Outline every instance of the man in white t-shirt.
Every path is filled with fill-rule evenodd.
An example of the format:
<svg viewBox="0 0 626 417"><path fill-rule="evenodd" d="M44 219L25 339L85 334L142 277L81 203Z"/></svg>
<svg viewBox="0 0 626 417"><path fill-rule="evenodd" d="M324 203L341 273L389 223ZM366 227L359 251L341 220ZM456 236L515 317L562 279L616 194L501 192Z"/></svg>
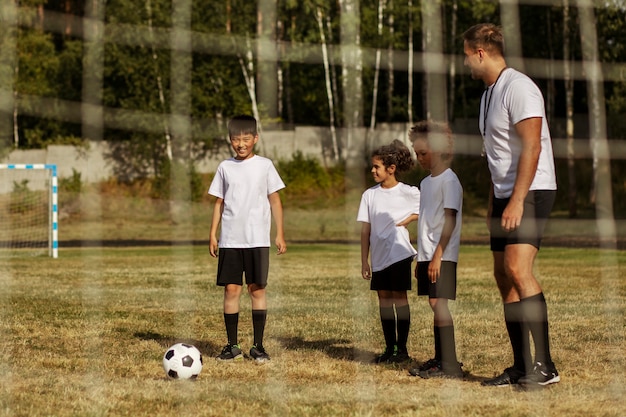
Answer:
<svg viewBox="0 0 626 417"><path fill-rule="evenodd" d="M544 228L556 196L556 179L550 134L546 118L542 93L537 86L528 76L508 67L504 58L504 41L501 28L491 24L478 24L464 32L465 65L470 69L472 78L482 80L486 87L480 106L479 129L484 141L484 146L492 181L488 219L494 263L494 274L503 300L505 320L514 355L514 364L497 377L483 381L484 386L504 386L512 384L544 386L561 381L550 354L547 307L542 288L533 274L533 264L540 246ZM535 344L535 359L531 357L529 332Z"/></svg>
<svg viewBox="0 0 626 417"><path fill-rule="evenodd" d="M229 137L235 156L220 163L208 192L216 198L210 232L210 255L218 258L217 285L224 287L224 318L228 342L217 359L224 361L243 360L243 354L238 342L239 301L242 290L244 273L251 301L254 342L249 354L256 362L267 362L270 358L262 344L267 314L266 289L268 276L271 218L273 214L276 227L275 242L279 255L286 251L283 227L283 209L278 191L286 187L270 159L253 154L254 146L259 140L256 120L250 116L237 116L229 121ZM221 221L221 231L218 243L217 231Z"/></svg>

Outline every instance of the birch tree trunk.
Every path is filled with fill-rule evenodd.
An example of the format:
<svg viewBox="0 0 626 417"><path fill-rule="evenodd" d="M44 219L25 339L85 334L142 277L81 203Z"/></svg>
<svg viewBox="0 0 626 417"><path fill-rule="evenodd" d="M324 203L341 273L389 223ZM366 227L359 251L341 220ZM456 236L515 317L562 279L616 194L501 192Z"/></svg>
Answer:
<svg viewBox="0 0 626 417"><path fill-rule="evenodd" d="M339 151L335 126L334 111L334 102L329 65L329 59L325 34L324 29L324 18L322 9L318 5L315 12L316 19L318 26L322 48L323 64L324 68L326 92L327 96L329 112L329 121L333 151L333 156L335 161L339 161Z"/></svg>
<svg viewBox="0 0 626 417"><path fill-rule="evenodd" d="M332 21L331 16L327 14L326 17L326 28L328 35L328 40L327 44L329 56L334 57L334 43L332 25ZM332 62L330 66L332 86L332 91L333 97L338 98L339 94L338 86L336 64L335 66ZM337 109L335 105L335 111L334 116L336 121L338 117L337 114Z"/></svg>
<svg viewBox="0 0 626 417"><path fill-rule="evenodd" d="M387 19L389 35L389 39L390 39L387 50L388 70L387 77L388 75L387 102L387 121L391 122L393 115L393 106L394 84L395 82L394 75L394 42L395 30L394 25L393 0L389 0L388 5L388 19Z"/></svg>
<svg viewBox="0 0 626 417"><path fill-rule="evenodd" d="M376 115L379 83L381 52L380 43L379 43L376 50L374 81L372 99L372 105L370 119L370 126L368 134L368 150L371 150L373 146L373 136L376 123ZM378 0L378 15L377 32L379 39L382 39L383 29L383 22L385 6L385 0Z"/></svg>
<svg viewBox="0 0 626 417"><path fill-rule="evenodd" d="M448 120L453 122L455 111L455 105L456 101L455 97L456 87L456 60L452 57L449 61L449 76L448 81L449 85L448 96ZM449 51L454 51L457 40L458 3L458 0L453 0L452 5L451 17L450 34L449 38L450 40Z"/></svg>
<svg viewBox="0 0 626 417"><path fill-rule="evenodd" d="M12 146L17 149L19 146L19 139L18 118L19 114L18 101L18 88L17 84L18 80L19 68L18 48L17 46L19 25L18 18L19 1L5 1L0 3L0 18L4 27L4 37L0 39L3 45L0 49L0 74L5 75L0 78L0 155L4 155L4 151Z"/></svg>
<svg viewBox="0 0 626 417"><path fill-rule="evenodd" d="M148 15L148 24L149 36L151 47L152 57L158 91L161 110L163 114L167 113L165 98L160 70L158 64L158 54L157 54L154 42L153 26L152 15L151 0L146 0L146 7ZM167 117L163 117L162 120L163 125L164 137L166 144L166 153L167 157L170 162L173 160L173 156L170 129Z"/></svg>
<svg viewBox="0 0 626 417"><path fill-rule="evenodd" d="M568 205L569 217L573 218L577 217L577 191L575 161L574 138L574 122L573 118L574 108L573 100L574 90L574 85L571 73L570 50L570 13L569 0L563 0L563 51L564 77L566 104L566 132L567 154L568 180L569 189L568 190Z"/></svg>
<svg viewBox="0 0 626 417"><path fill-rule="evenodd" d="M598 44L595 17L593 6L590 2L579 2L579 12L584 73L587 77L589 110L590 144L593 157L594 179L594 187L591 197L592 202L595 202L597 227L602 247L615 248L616 244L616 236L611 183L610 151L606 133L606 117L604 108L605 98L602 71L598 55Z"/></svg>
<svg viewBox="0 0 626 417"><path fill-rule="evenodd" d="M254 76L254 63L251 43L248 35L246 35L246 49L245 62L243 56L238 51L237 54L238 60L240 65L246 86L251 102L253 115L257 121L259 137L261 135L262 129L262 125L259 112L256 92L256 88ZM265 150L264 141L260 141L262 153L265 154Z"/></svg>
<svg viewBox="0 0 626 417"><path fill-rule="evenodd" d="M444 25L442 17L442 11L439 2L422 2L421 9L422 13L423 53L424 82L423 83L424 95L423 93L425 119L443 121L447 120L446 103L447 92L446 79L446 69L444 57L443 39Z"/></svg>
<svg viewBox="0 0 626 417"><path fill-rule="evenodd" d="M413 126L413 77L414 59L413 55L414 51L413 38L413 22L412 11L413 5L412 0L408 0L408 22L409 20L408 29L408 88L407 111L407 118L409 126Z"/></svg>
<svg viewBox="0 0 626 417"><path fill-rule="evenodd" d="M362 60L360 46L360 16L358 0L340 0L341 14L342 80L343 85L344 107L345 126L347 129L347 137L344 145L340 151L342 154L342 159L346 160L347 152L352 149L354 129L362 125Z"/></svg>
<svg viewBox="0 0 626 417"><path fill-rule="evenodd" d="M276 31L277 2L274 0L259 0L257 12L257 65L256 78L257 100L262 103L267 116L270 120L276 118L278 114L277 109L277 66Z"/></svg>

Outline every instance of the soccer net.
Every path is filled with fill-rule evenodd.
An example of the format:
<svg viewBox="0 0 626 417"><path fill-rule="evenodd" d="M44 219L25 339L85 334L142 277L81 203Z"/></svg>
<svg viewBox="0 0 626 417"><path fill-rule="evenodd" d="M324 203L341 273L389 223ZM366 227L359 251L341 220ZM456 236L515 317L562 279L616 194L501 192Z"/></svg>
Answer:
<svg viewBox="0 0 626 417"><path fill-rule="evenodd" d="M34 256L46 254L54 258L58 257L57 218L57 180L56 165L14 165L0 164L0 256Z"/></svg>

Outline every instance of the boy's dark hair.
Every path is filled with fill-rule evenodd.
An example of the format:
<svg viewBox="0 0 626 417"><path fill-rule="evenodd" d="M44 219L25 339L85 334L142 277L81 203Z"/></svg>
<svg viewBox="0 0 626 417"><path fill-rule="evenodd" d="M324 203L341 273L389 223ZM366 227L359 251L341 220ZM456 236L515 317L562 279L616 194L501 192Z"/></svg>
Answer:
<svg viewBox="0 0 626 417"><path fill-rule="evenodd" d="M380 147L372 152L371 157L375 157L380 159L385 167L388 167L392 165L396 165L396 172L403 172L408 171L413 167L414 163L410 151L407 146L400 141L396 139L391 144Z"/></svg>
<svg viewBox="0 0 626 417"><path fill-rule="evenodd" d="M408 136L412 143L419 139L427 141L431 150L437 152L441 153L443 160L448 160L452 158L453 152L454 142L451 129L447 123L428 120L423 120L416 123L414 126L410 128Z"/></svg>
<svg viewBox="0 0 626 417"><path fill-rule="evenodd" d="M251 116L247 115L239 115L234 117L229 121L228 125L229 137L238 136L244 134L251 134L255 136L257 135L257 122L255 118Z"/></svg>
<svg viewBox="0 0 626 417"><path fill-rule="evenodd" d="M468 47L475 51L479 48L481 48L490 53L496 52L504 57L505 45L501 27L495 25L490 23L481 23L471 27L463 33L463 38L467 43Z"/></svg>

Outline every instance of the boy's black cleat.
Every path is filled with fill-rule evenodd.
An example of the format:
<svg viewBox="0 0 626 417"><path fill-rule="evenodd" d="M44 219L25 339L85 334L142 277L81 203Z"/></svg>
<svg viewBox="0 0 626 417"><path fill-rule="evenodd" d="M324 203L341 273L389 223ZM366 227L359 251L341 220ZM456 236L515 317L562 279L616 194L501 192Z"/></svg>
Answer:
<svg viewBox="0 0 626 417"><path fill-rule="evenodd" d="M253 345L251 349L250 350L250 356L255 362L260 363L264 363L269 361L270 357L262 346Z"/></svg>
<svg viewBox="0 0 626 417"><path fill-rule="evenodd" d="M397 347L394 346L393 348L387 347L384 352L376 357L373 362L376 363L390 363L392 362L392 358L397 354Z"/></svg>
<svg viewBox="0 0 626 417"><path fill-rule="evenodd" d="M513 385L517 385L519 381L524 375L522 372L512 367L510 367L505 369L503 373L493 378L482 381L481 384L482 386L505 387L509 387Z"/></svg>
<svg viewBox="0 0 626 417"><path fill-rule="evenodd" d="M231 344L225 346L220 354L216 358L217 360L222 361L240 361L244 359L243 353L239 345L229 345Z"/></svg>

